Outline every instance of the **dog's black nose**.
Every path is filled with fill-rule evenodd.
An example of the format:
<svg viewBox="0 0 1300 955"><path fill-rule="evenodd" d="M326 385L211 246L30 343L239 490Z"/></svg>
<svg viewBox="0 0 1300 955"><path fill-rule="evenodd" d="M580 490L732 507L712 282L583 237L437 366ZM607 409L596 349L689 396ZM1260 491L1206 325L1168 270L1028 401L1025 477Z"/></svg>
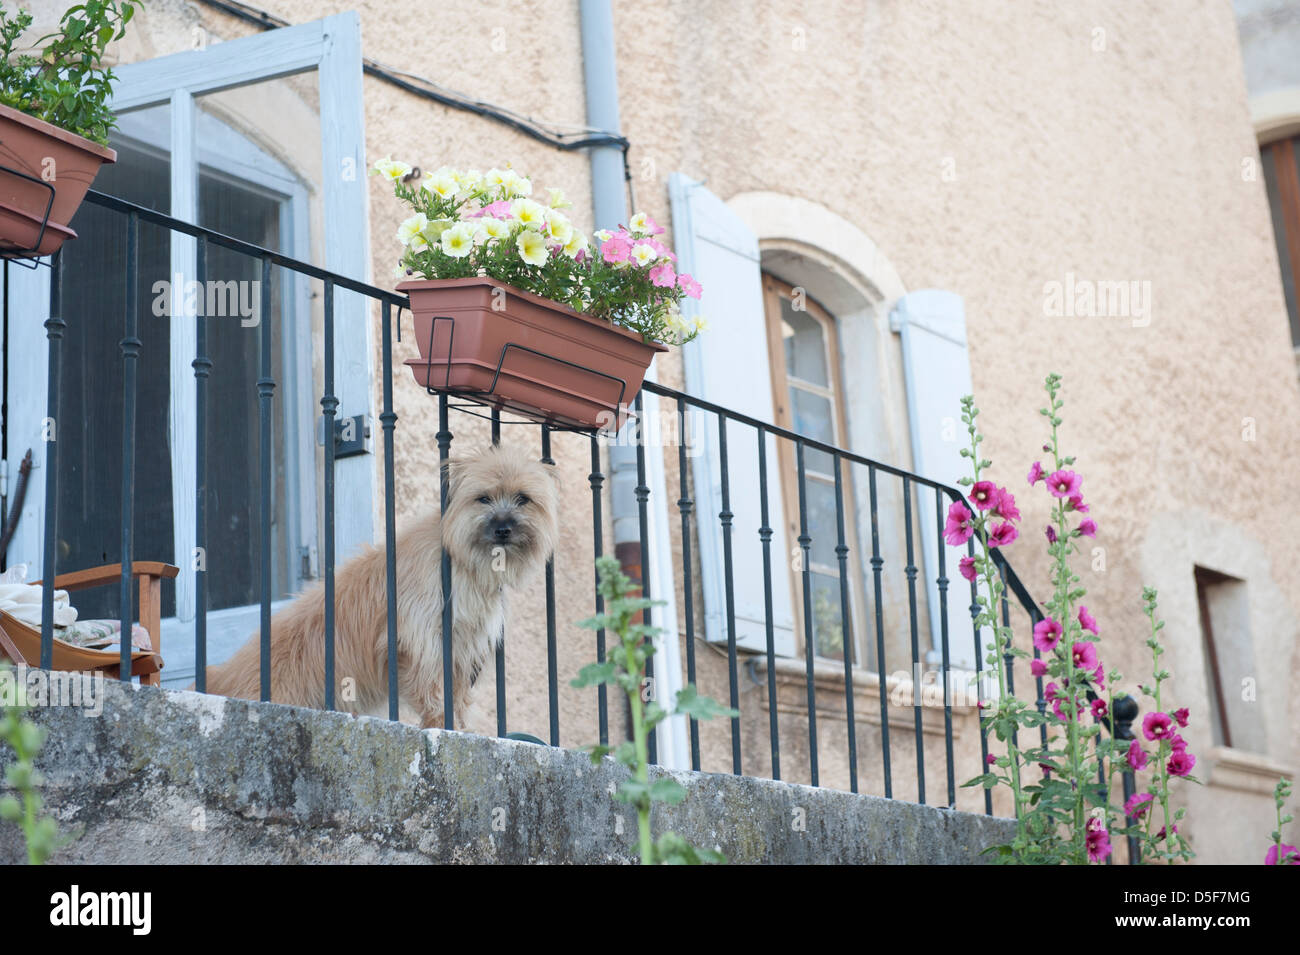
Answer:
<svg viewBox="0 0 1300 955"><path fill-rule="evenodd" d="M513 517L496 517L491 519L490 526L493 536L496 541L503 543L509 541L516 522Z"/></svg>

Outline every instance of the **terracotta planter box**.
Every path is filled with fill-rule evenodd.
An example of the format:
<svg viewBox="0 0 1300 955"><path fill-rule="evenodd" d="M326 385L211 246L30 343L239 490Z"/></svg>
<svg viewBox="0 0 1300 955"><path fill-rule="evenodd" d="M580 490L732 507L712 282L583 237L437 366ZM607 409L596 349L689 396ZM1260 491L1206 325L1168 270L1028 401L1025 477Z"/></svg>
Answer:
<svg viewBox="0 0 1300 955"><path fill-rule="evenodd" d="M116 161L115 151L7 106L0 105L0 165L32 177L37 183L6 171L0 171L0 254L16 252L38 255L51 254L76 233L67 227L102 165ZM46 182L55 189L43 237L40 230L51 198Z"/></svg>
<svg viewBox="0 0 1300 955"><path fill-rule="evenodd" d="M420 359L406 359L419 385L471 395L493 406L562 427L594 428L621 425L655 354L668 350L664 345L643 342L640 335L487 277L406 281L396 287L409 295Z"/></svg>

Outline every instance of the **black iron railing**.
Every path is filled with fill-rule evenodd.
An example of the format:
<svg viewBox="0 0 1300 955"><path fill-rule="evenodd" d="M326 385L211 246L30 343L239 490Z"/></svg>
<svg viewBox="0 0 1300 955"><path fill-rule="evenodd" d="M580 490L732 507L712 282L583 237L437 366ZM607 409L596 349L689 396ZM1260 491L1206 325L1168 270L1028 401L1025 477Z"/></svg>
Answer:
<svg viewBox="0 0 1300 955"><path fill-rule="evenodd" d="M821 783L812 574L812 525L808 457L830 462L834 488L834 541L849 790L858 791L862 767L854 682L872 681L879 694L879 742L883 796L895 796L889 691L891 659L886 587L906 609L906 654L913 680L911 730L918 802L927 802L924 707L918 676L927 665L922 648L922 606L938 618L938 664L943 694L943 806L955 807L960 778L954 751L952 649L960 639L973 651L975 687L982 686L985 652L978 628L949 632L950 581L942 532L948 503L965 499L958 490L879 461L648 381L632 406L641 421L645 392L659 397L678 419L676 501L651 502L644 431L636 442L636 501L642 558L642 592L651 598L678 585L653 579L649 557L650 506L677 507L682 549L681 579L686 681L697 682L699 533L720 533L725 602L726 697L733 708L740 705L742 654L765 664L771 777L783 778L773 588L798 589L806 698L808 779ZM258 401L261 532L260 602L261 698L271 700L273 683L270 648L272 605L272 417L277 385L272 366L271 279L276 269L319 282L323 293L323 386L320 403L324 419L323 540L325 708L335 708L335 473L334 422L340 405L334 378L336 294L358 295L378 305L381 332L384 530L386 563L389 718L398 719L397 595L393 351L407 297L94 191L85 201L124 217L127 297L121 353L125 373L122 439L121 633L131 633L131 579L137 389L139 229L166 229L195 239L195 277L203 288L209 247L220 247L261 263L261 364L255 386ZM195 547L208 544L208 380L216 371L208 353L207 316L195 316ZM761 548L765 615L765 648L747 654L737 643L734 554L736 546ZM786 555L774 553L773 496L768 467L773 446L793 450L798 562L797 588L780 571ZM41 665L51 665L57 516L58 446L47 445ZM58 420L61 341L77 331L61 313L62 284L82 279L66 274L56 254L52 266L48 344L48 415ZM689 420L716 446L721 492L719 513L701 513L693 492ZM556 577L553 558L544 571L549 743L560 744ZM500 440L502 416L484 397L437 391L439 462L445 466L453 447L452 411L490 418L492 442ZM604 552L608 486L602 467L602 435L592 432L589 438L593 558ZM1010 623L1013 603L1032 625L1042 618L1038 606L1003 555L994 555L1007 586L1002 605L1003 620ZM208 586L205 573L196 573L195 688L205 690ZM441 572L444 687L452 686L452 566L444 550ZM758 499L759 526L753 539L737 540L732 501L741 481ZM918 595L922 528L936 534L935 601ZM506 656L504 634L495 656L497 731L507 734ZM757 450L757 474L733 474L727 455L739 436ZM746 767L740 717L730 723L731 770L739 775ZM599 739L607 744L611 733L608 696L601 686L596 702ZM690 766L701 768L701 728L693 718L688 727ZM886 480L901 513L901 533L891 535L882 518L900 519L884 502ZM552 463L552 426L538 424L541 460ZM1135 712L1115 715L1116 731L1126 739ZM443 693L445 726L454 727L453 693ZM123 639L121 674L128 679L130 643ZM567 620L590 614L590 605L565 610ZM1037 709L1046 712L1041 678L1036 678ZM448 480L443 466L439 500L446 506ZM605 633L597 632L595 651L604 660ZM969 588L971 620L978 611L974 584ZM988 755L988 741L980 727L980 760ZM1004 659L1008 681L1015 677L1011 654ZM960 772L962 778L984 771L983 763ZM992 794L985 790L984 812L993 813ZM901 565L885 555L897 543Z"/></svg>

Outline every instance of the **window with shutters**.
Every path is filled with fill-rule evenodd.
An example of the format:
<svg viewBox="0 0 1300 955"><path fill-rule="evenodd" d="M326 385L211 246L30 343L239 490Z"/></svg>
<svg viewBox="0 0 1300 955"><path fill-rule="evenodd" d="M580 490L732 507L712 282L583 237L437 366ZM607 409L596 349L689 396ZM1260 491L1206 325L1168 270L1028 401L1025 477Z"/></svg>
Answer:
<svg viewBox="0 0 1300 955"><path fill-rule="evenodd" d="M765 273L763 279L773 390L775 424L826 444L843 447L846 430L838 360L840 352L835 318L801 290ZM851 661L857 662L852 586L846 639L837 548L841 537L833 456L815 448L805 448L802 513L797 453L792 443L783 441L779 449L788 540L797 545L806 528L809 540L808 562L813 652L819 657L842 660L847 649ZM807 631L803 622L803 568L793 560L791 585L798 622L795 630L801 641ZM850 482L842 475L844 534L850 556L855 553ZM857 580L856 558L849 556L848 581Z"/></svg>
<svg viewBox="0 0 1300 955"><path fill-rule="evenodd" d="M1300 349L1300 307L1297 303L1296 278L1300 268L1300 151L1297 145L1300 136L1275 141L1261 146L1260 152L1274 230L1275 240L1293 344Z"/></svg>

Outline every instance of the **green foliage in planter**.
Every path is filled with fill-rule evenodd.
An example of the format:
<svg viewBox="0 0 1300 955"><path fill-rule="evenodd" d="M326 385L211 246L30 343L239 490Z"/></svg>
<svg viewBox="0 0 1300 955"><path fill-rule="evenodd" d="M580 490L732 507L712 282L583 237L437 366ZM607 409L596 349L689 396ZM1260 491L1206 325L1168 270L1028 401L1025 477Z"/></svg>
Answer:
<svg viewBox="0 0 1300 955"><path fill-rule="evenodd" d="M14 13L0 7L0 102L105 146L110 132L116 127L115 117L106 104L112 92L113 71L101 64L107 44L122 37L141 0L89 0L66 9L57 30L37 40L33 46L39 53L13 51L19 37L31 26L32 14L21 9Z"/></svg>
<svg viewBox="0 0 1300 955"><path fill-rule="evenodd" d="M590 748L593 764L608 754L631 770L631 777L623 781L615 798L635 807L638 815L638 848L643 865L724 863L727 859L716 851L693 846L675 833L664 833L656 843L651 837L650 816L652 802L678 804L687 796L684 788L669 776L649 782L648 734L654 727L675 714L702 720L720 716L735 717L739 713L699 694L691 683L677 693L674 711L668 711L656 701L644 699L646 661L655 653L654 641L658 628L633 620L654 604L645 598L629 597L634 587L615 559L604 555L597 560L598 589L605 602L604 612L578 624L585 629L611 631L617 638L604 661L586 665L570 685L579 688L609 684L625 691L631 712L633 738L614 747L599 745Z"/></svg>

